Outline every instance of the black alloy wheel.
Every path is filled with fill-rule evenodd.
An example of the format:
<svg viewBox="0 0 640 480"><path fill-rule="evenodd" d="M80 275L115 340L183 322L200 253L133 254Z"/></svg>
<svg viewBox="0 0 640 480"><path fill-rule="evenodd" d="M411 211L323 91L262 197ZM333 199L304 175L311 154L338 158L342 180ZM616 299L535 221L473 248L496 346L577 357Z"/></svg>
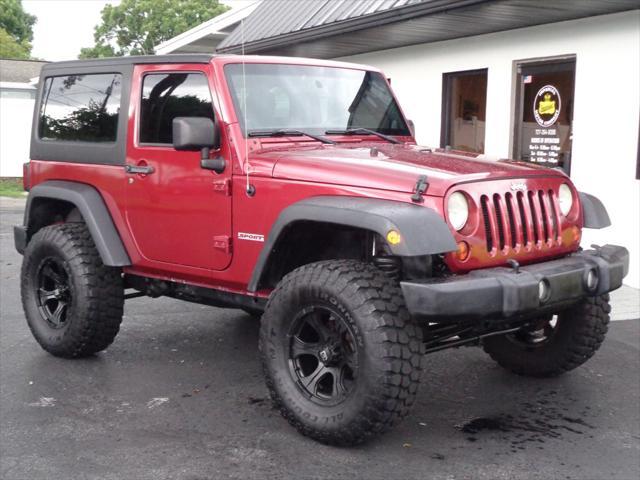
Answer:
<svg viewBox="0 0 640 480"><path fill-rule="evenodd" d="M399 284L373 265L355 260L328 260L301 266L285 276L271 294L261 320L260 351L268 389L276 407L289 422L302 433L321 442L334 445L353 445L386 431L406 416L415 399L422 368L423 341L421 329L408 314Z"/></svg>
<svg viewBox="0 0 640 480"><path fill-rule="evenodd" d="M328 306L318 305L302 309L294 320L289 337L289 365L291 374L304 394L313 401L325 405L335 405L345 400L354 389L358 368L358 348L349 324L338 311Z"/></svg>
<svg viewBox="0 0 640 480"><path fill-rule="evenodd" d="M55 329L59 329L65 326L69 309L72 302L72 296L69 275L61 261L58 258L48 257L41 262L37 272L38 298L38 309L43 320L51 327Z"/></svg>

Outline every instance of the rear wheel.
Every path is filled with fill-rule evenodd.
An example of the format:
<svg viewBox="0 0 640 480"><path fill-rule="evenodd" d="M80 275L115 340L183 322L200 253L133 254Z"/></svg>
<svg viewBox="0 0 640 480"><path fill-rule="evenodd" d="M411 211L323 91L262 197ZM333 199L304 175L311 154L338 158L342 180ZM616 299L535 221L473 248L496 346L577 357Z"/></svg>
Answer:
<svg viewBox="0 0 640 480"><path fill-rule="evenodd" d="M486 352L503 367L521 375L537 377L547 377L556 376L580 366L593 356L604 340L608 328L610 307L608 294L600 296L588 298L573 307L555 315L541 318L530 326L514 333L486 338L483 343Z"/></svg>
<svg viewBox="0 0 640 480"><path fill-rule="evenodd" d="M300 267L286 276L272 294L262 319L260 338L260 349L268 387L272 398L284 417L303 434L325 443L344 445L356 444L375 434L385 431L406 415L415 398L421 371L422 335L408 314L398 285L373 266L356 261L343 260L321 262Z"/></svg>
<svg viewBox="0 0 640 480"><path fill-rule="evenodd" d="M112 343L119 329L123 313L124 293L120 269L104 266L94 244L90 233L83 223L69 223L50 226L41 229L32 238L25 251L21 275L21 292L24 311L31 331L42 348L54 355L64 357L82 357L102 350Z"/></svg>

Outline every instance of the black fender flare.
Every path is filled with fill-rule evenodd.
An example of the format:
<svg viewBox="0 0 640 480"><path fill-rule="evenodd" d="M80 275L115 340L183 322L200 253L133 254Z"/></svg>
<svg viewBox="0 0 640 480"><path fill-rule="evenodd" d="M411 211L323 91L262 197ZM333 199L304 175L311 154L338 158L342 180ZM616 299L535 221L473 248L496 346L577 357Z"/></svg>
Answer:
<svg viewBox="0 0 640 480"><path fill-rule="evenodd" d="M355 227L374 232L385 238L390 230L395 230L400 233L402 240L398 245L389 245L392 253L399 256L420 256L444 253L457 250L457 246L449 227L441 216L431 208L403 202L371 198L332 196L316 196L299 201L283 209L272 226L256 263L248 287L248 291L256 291L274 248L285 229L298 221L314 221Z"/></svg>
<svg viewBox="0 0 640 480"><path fill-rule="evenodd" d="M601 229L610 226L611 222L607 210L601 201L595 196L582 192L578 192L583 211L583 224L584 228L597 229Z"/></svg>
<svg viewBox="0 0 640 480"><path fill-rule="evenodd" d="M24 217L24 226L28 228L33 201L37 199L52 199L66 201L74 205L78 209L92 236L94 242L104 264L108 266L126 266L131 265L131 261L109 212L101 195L94 187L83 183L68 181L46 181L31 188L27 202Z"/></svg>

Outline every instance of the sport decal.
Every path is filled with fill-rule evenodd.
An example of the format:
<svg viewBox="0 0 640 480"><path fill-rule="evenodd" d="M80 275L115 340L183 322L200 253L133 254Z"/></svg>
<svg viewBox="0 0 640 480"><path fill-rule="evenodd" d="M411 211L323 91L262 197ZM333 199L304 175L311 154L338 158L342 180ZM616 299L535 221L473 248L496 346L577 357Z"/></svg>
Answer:
<svg viewBox="0 0 640 480"><path fill-rule="evenodd" d="M259 242L264 242L264 235L251 233L239 232L238 233L238 239Z"/></svg>

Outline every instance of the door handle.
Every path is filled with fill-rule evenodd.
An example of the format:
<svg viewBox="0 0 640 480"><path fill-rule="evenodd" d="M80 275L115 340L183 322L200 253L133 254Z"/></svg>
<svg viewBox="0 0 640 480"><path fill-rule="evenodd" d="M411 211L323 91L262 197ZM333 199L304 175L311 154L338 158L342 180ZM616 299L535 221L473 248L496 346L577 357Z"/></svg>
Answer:
<svg viewBox="0 0 640 480"><path fill-rule="evenodd" d="M125 164L125 172L131 174L140 174L147 175L153 173L155 170L153 166L147 165L135 165Z"/></svg>

